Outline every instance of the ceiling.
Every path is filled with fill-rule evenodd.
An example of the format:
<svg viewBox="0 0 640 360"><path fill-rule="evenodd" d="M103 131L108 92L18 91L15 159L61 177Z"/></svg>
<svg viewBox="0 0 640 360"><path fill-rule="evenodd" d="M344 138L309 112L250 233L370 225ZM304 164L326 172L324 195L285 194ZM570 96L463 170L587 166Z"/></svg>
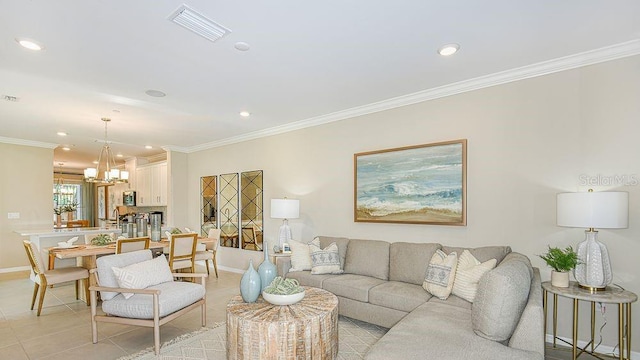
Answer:
<svg viewBox="0 0 640 360"><path fill-rule="evenodd" d="M640 1L566 0L498 0L486 1L370 0L278 1L164 0L108 1L38 0L24 1L0 0L0 95L17 97L17 101L0 100L0 141L17 139L61 145L54 150L54 163L63 162L66 168L85 168L97 157L104 137L103 117L110 117L109 136L114 152L124 155L148 157L162 151L162 146L187 152L297 124L308 123L331 114L347 114L352 109L517 68L640 39ZM213 43L167 20L183 3L232 31ZM32 38L46 47L38 52L19 47L15 38ZM460 43L460 51L451 57L441 57L436 50L446 43ZM144 94L150 89L163 91L167 96L159 98ZM236 50L235 44L243 41L251 47L248 51ZM251 117L240 117L240 111L250 111ZM55 135L59 130L69 133L66 137ZM70 145L71 151L61 151L62 145Z"/></svg>

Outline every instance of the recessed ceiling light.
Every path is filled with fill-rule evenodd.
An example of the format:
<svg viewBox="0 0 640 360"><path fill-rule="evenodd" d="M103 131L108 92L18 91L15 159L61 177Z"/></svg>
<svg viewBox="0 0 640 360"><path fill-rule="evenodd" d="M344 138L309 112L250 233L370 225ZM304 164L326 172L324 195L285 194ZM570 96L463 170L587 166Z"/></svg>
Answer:
<svg viewBox="0 0 640 360"><path fill-rule="evenodd" d="M116 155L116 157L121 158L123 157L123 155L119 153L119 154Z"/></svg>
<svg viewBox="0 0 640 360"><path fill-rule="evenodd" d="M150 145L146 145L145 148L146 149L152 149L154 148Z"/></svg>
<svg viewBox="0 0 640 360"><path fill-rule="evenodd" d="M62 147L62 150L66 151L70 151L71 149L71 148L67 146L63 146L65 147Z"/></svg>
<svg viewBox="0 0 640 360"><path fill-rule="evenodd" d="M250 45L244 42L236 42L234 46L237 50L242 51L247 51L250 49Z"/></svg>
<svg viewBox="0 0 640 360"><path fill-rule="evenodd" d="M15 40L23 47L30 50L37 51L44 49L44 46L33 40L27 39L16 38Z"/></svg>
<svg viewBox="0 0 640 360"><path fill-rule="evenodd" d="M100 163L96 160L95 159L92 163L97 165L98 164Z"/></svg>
<svg viewBox="0 0 640 360"><path fill-rule="evenodd" d="M245 117L249 117L251 114L247 111L241 111L239 114L240 116Z"/></svg>
<svg viewBox="0 0 640 360"><path fill-rule="evenodd" d="M459 44L452 43L452 44L443 45L443 46L438 49L438 53L443 56L449 56L454 54L458 51L460 47Z"/></svg>
<svg viewBox="0 0 640 360"><path fill-rule="evenodd" d="M162 92L162 91L150 89L150 90L145 91L146 94L153 97L165 97L166 95L166 93Z"/></svg>
<svg viewBox="0 0 640 360"><path fill-rule="evenodd" d="M65 136L69 135L65 132L61 131L56 133L58 134L57 135L61 136Z"/></svg>

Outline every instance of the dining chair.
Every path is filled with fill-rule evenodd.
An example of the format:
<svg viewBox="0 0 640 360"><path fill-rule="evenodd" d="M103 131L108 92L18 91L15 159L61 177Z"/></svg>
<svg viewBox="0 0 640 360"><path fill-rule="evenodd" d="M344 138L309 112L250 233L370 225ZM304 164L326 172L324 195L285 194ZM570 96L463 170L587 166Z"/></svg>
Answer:
<svg viewBox="0 0 640 360"><path fill-rule="evenodd" d="M198 261L204 260L207 270L207 274L210 274L209 265L209 260L213 261L214 270L217 278L218 278L218 274L216 257L217 249L220 239L221 229L209 229L207 237L209 240L213 239L214 241L203 244L197 244L196 251L195 260Z"/></svg>
<svg viewBox="0 0 640 360"><path fill-rule="evenodd" d="M116 243L116 254L124 253L129 252L140 250L149 249L150 241L150 237L139 237L137 238L126 238L118 239Z"/></svg>
<svg viewBox="0 0 640 360"><path fill-rule="evenodd" d="M171 271L174 271L182 269L189 269L191 273L195 272L195 256L198 233L183 233L181 234L169 234L168 239L170 243L169 250L169 264Z"/></svg>
<svg viewBox="0 0 640 360"><path fill-rule="evenodd" d="M242 249L246 249L250 246L253 246L255 250L259 250L258 249L256 241L256 232L254 227L252 226L244 226L246 227L242 227Z"/></svg>
<svg viewBox="0 0 640 360"><path fill-rule="evenodd" d="M32 272L30 277L34 284L34 290L30 309L33 310L38 292L40 291L37 313L37 316L40 316L47 287L49 286L71 281L75 281L75 285L76 299L79 299L80 280L84 280L84 289L86 296L88 306L89 304L89 273L87 269L80 267L69 267L52 270L46 270L42 257L39 250L33 243L28 240L23 240L23 244L31 266Z"/></svg>
<svg viewBox="0 0 640 360"><path fill-rule="evenodd" d="M104 256L96 260L96 269L91 270L96 285L90 287L92 340L95 345L98 341L97 322L102 322L149 327L153 328L155 355L160 353L160 326L196 308L200 308L200 325L204 327L206 323L206 293L205 284L206 274L184 273L180 274L172 273L164 256L153 258L151 250L141 250L132 252ZM172 281L180 276L201 280L192 282ZM97 313L99 303L103 313ZM99 295L103 298L101 302L97 301Z"/></svg>

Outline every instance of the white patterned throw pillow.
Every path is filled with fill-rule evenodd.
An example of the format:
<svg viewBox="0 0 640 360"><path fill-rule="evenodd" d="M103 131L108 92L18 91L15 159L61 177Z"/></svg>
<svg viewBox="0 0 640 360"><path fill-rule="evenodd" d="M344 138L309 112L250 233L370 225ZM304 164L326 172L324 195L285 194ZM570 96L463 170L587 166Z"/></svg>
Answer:
<svg viewBox="0 0 640 360"><path fill-rule="evenodd" d="M495 258L482 263L473 256L468 250L464 250L458 260L457 268L452 291L453 294L470 302L474 301L477 291L479 282L483 275L495 268L497 261Z"/></svg>
<svg viewBox="0 0 640 360"><path fill-rule="evenodd" d="M437 250L432 257L427 269L424 282L423 283L423 288L433 295L442 300L446 300L451 293L453 286L457 264L457 252L452 252L448 255L441 250Z"/></svg>
<svg viewBox="0 0 640 360"><path fill-rule="evenodd" d="M289 272L303 271L312 269L312 265L310 251L308 244L300 242L293 240L289 240L289 244L291 249L291 267L289 270Z"/></svg>
<svg viewBox="0 0 640 360"><path fill-rule="evenodd" d="M312 265L311 274L341 274L344 272L340 267L340 258L337 244L334 242L332 243L324 249L320 249L319 239L315 238L309 245L309 250L310 252Z"/></svg>
<svg viewBox="0 0 640 360"><path fill-rule="evenodd" d="M133 264L122 268L112 267L114 273L119 287L130 289L144 289L150 286L157 285L166 282L173 281L173 276L165 256L158 256L157 258ZM122 293L125 298L128 299L135 294L132 293Z"/></svg>

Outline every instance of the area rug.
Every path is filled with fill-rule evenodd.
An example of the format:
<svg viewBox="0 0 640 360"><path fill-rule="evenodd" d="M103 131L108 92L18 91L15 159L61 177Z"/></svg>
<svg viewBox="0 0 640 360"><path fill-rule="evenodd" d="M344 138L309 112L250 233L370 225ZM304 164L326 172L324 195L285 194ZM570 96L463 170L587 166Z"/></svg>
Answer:
<svg viewBox="0 0 640 360"><path fill-rule="evenodd" d="M149 359L176 360L226 360L226 330L225 323L219 323L209 328L204 328L169 341L161 346L161 353L157 357L154 353L152 346L138 353L122 357L117 360L145 360ZM386 333L388 329L349 318L340 316L338 326L339 347L338 358L342 360L362 359L371 346Z"/></svg>

